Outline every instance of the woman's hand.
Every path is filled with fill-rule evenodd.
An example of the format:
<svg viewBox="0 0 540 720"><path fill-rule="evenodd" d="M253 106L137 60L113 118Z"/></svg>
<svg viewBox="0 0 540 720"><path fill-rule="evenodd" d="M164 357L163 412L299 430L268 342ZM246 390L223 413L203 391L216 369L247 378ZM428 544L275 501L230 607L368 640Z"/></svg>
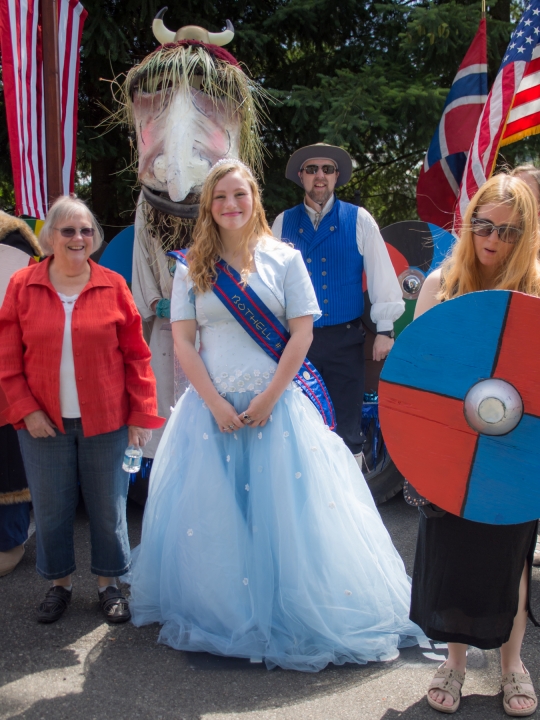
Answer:
<svg viewBox="0 0 540 720"><path fill-rule="evenodd" d="M128 444L137 447L144 447L150 440L152 436L152 431L148 429L130 425L128 428Z"/></svg>
<svg viewBox="0 0 540 720"><path fill-rule="evenodd" d="M227 400L221 396L218 397L209 408L221 432L227 433L231 433L244 427L244 425L241 419L236 412L235 408Z"/></svg>
<svg viewBox="0 0 540 720"><path fill-rule="evenodd" d="M28 431L33 438L56 437L55 426L44 411L38 410L29 414L23 418L25 424Z"/></svg>
<svg viewBox="0 0 540 720"><path fill-rule="evenodd" d="M276 403L276 399L266 390L254 397L251 401L245 412L240 415L242 422L250 427L261 427L265 426ZM246 414L249 419L243 419Z"/></svg>

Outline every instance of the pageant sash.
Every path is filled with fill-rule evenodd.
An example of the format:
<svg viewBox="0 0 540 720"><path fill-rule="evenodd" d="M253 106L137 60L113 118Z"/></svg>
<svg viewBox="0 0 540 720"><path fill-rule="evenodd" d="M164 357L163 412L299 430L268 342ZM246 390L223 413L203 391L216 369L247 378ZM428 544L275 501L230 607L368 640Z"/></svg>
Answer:
<svg viewBox="0 0 540 720"><path fill-rule="evenodd" d="M215 294L250 336L274 361L278 362L290 337L289 333L286 329L249 285L242 285L240 273L221 261L216 264L217 277L212 289ZM334 410L329 394L322 378L313 365L306 359L295 377L294 381L315 406L320 413L326 425L333 431L336 424ZM182 251L171 251L166 254L187 265L186 254Z"/></svg>

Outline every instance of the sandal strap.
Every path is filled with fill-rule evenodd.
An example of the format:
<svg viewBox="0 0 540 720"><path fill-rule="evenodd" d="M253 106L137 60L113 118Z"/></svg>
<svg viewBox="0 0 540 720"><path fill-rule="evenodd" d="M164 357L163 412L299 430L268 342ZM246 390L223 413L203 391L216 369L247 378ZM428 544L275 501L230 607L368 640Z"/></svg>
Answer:
<svg viewBox="0 0 540 720"><path fill-rule="evenodd" d="M504 694L504 700L507 704L511 698L518 696L522 696L535 701L538 699L534 690L524 690L522 683L533 685L532 680L528 672L523 673L508 673L502 676L501 681L501 688ZM511 686L507 689L504 689L507 685Z"/></svg>
<svg viewBox="0 0 540 720"><path fill-rule="evenodd" d="M455 702L458 700L461 694L461 689L465 680L465 674L455 669L446 668L445 665L441 665L436 672L427 691L434 689L442 690L449 693ZM458 682L460 685L459 689L454 683L454 681Z"/></svg>
<svg viewBox="0 0 540 720"><path fill-rule="evenodd" d="M103 612L110 617L126 615L129 611L129 604L127 600L119 589L111 586L103 591L100 596L100 602Z"/></svg>
<svg viewBox="0 0 540 720"><path fill-rule="evenodd" d="M64 611L68 606L71 600L71 591L66 590L60 586L52 586L47 592L44 599L39 608L40 612L48 612L53 613L59 610Z"/></svg>

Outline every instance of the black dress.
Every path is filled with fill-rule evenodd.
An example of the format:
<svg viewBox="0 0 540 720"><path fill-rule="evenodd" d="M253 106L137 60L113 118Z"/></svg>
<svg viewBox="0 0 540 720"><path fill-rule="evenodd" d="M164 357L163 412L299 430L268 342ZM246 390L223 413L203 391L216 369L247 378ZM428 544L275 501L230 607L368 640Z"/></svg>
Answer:
<svg viewBox="0 0 540 720"><path fill-rule="evenodd" d="M531 569L537 534L537 521L513 525L492 525L470 521L448 513L441 513L429 518L421 511L413 576L410 618L419 625L430 639L446 642L464 643L483 649L498 648L509 639L518 606L519 586L525 562ZM531 612L529 606L529 615L534 624L538 625Z"/></svg>

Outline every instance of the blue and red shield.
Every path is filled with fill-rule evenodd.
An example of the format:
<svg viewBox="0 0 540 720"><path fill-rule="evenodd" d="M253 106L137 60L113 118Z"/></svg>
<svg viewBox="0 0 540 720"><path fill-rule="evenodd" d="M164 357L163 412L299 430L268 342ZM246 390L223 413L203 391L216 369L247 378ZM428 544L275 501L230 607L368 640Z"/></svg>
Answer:
<svg viewBox="0 0 540 720"><path fill-rule="evenodd" d="M381 424L389 452L396 465L417 491L445 510L471 520L494 524L520 523L540 517L540 331L540 299L510 291L489 291L468 294L437 306L420 317L402 332L384 365L379 384L379 408Z"/></svg>

